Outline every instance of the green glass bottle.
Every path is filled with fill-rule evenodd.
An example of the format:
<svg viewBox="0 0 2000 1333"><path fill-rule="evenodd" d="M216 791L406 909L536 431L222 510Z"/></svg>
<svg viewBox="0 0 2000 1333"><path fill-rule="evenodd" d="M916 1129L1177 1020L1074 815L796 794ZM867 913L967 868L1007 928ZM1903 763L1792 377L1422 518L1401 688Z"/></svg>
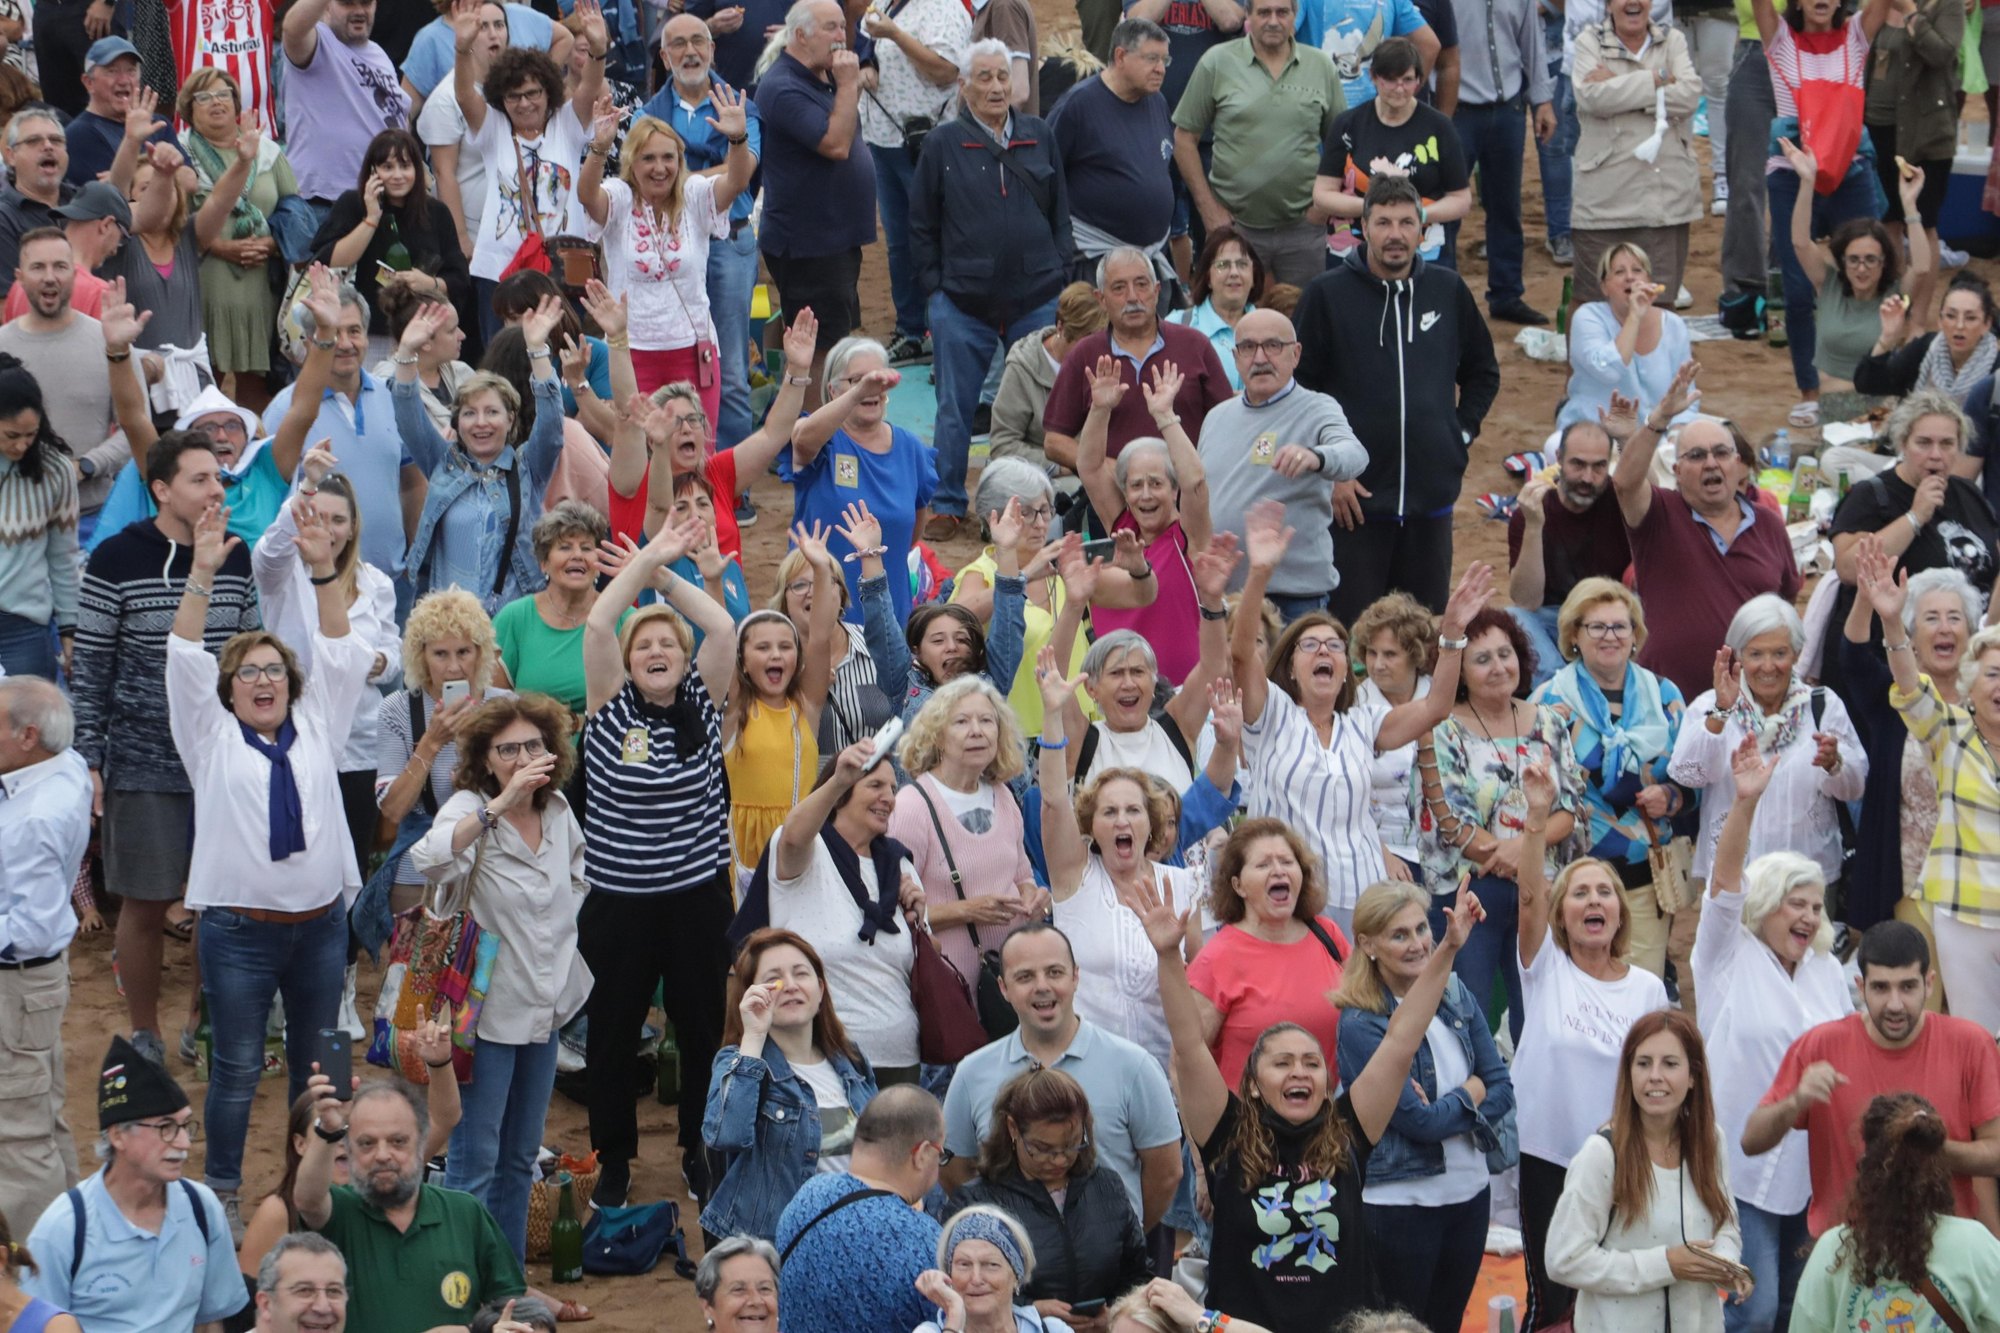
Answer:
<svg viewBox="0 0 2000 1333"><path fill-rule="evenodd" d="M1768 344L1774 348L1788 347L1788 337L1785 325L1785 302L1782 272L1774 269L1770 271L1767 282L1765 306L1765 316Z"/></svg>
<svg viewBox="0 0 2000 1333"><path fill-rule="evenodd" d="M1565 271L1560 302L1556 316L1556 331L1559 336L1566 336L1569 320L1569 313L1573 297L1573 276Z"/></svg>
<svg viewBox="0 0 2000 1333"><path fill-rule="evenodd" d="M678 1105L681 1081L680 1059L672 1026L668 1024L656 1048L656 1098L661 1105Z"/></svg>
<svg viewBox="0 0 2000 1333"><path fill-rule="evenodd" d="M581 1282L583 1275L583 1237L574 1202L573 1179L569 1173L563 1172L556 1177L560 1192L557 1216L551 1223L550 1234L551 1279L557 1283Z"/></svg>

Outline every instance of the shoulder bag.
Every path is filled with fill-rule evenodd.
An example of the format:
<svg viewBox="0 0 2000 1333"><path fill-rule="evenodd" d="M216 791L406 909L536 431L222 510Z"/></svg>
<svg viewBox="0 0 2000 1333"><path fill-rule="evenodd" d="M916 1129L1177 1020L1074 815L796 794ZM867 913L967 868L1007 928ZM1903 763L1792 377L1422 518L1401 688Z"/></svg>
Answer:
<svg viewBox="0 0 2000 1333"><path fill-rule="evenodd" d="M1647 859L1659 912L1663 915L1675 915L1689 906L1689 881L1691 872L1692 844L1690 839L1669 836L1663 839L1654 819L1641 813L1641 819L1648 835Z"/></svg>
<svg viewBox="0 0 2000 1333"><path fill-rule="evenodd" d="M1965 1320L1946 1299L1927 1273L1922 1279L1913 1285L1931 1306L1934 1312L1953 1333L1969 1333L1969 1328Z"/></svg>
<svg viewBox="0 0 2000 1333"><path fill-rule="evenodd" d="M1000 983L1002 971L998 950L984 950L976 929L969 921L965 927L979 958L979 970L976 986L977 1014L981 1025L990 1039L998 1039L1016 1030L1019 1024L1018 1015L1002 993ZM919 779L912 785L924 802L946 862L954 890L960 903L966 902L960 873L933 802ZM999 784L995 784L997 801Z"/></svg>

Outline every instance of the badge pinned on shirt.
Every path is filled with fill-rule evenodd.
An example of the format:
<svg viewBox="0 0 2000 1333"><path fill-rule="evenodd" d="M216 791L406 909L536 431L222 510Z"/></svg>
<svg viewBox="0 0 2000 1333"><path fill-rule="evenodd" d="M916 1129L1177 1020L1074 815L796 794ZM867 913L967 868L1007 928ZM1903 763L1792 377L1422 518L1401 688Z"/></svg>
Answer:
<svg viewBox="0 0 2000 1333"><path fill-rule="evenodd" d="M1278 446L1275 433L1267 432L1255 437L1250 448L1249 461L1254 466L1272 466Z"/></svg>
<svg viewBox="0 0 2000 1333"><path fill-rule="evenodd" d="M621 762L625 764L647 764L650 759L650 729L643 726L635 726L627 730L623 739Z"/></svg>
<svg viewBox="0 0 2000 1333"><path fill-rule="evenodd" d="M837 453L834 458L835 472L835 483L838 487L851 488L859 488L859 479L858 456Z"/></svg>

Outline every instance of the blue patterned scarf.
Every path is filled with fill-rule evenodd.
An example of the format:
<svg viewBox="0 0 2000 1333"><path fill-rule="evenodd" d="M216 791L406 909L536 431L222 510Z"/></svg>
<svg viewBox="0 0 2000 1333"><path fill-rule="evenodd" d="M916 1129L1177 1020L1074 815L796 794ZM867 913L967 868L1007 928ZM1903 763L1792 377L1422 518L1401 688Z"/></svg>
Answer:
<svg viewBox="0 0 2000 1333"><path fill-rule="evenodd" d="M1561 701L1587 732L1575 739L1579 755L1590 750L1588 733L1594 732L1602 743L1604 786L1614 786L1619 775L1632 772L1646 782L1650 764L1669 751L1672 735L1661 697L1658 676L1628 661L1623 687L1622 716L1613 719L1602 687L1580 662L1571 662L1558 671L1543 690L1543 702Z"/></svg>

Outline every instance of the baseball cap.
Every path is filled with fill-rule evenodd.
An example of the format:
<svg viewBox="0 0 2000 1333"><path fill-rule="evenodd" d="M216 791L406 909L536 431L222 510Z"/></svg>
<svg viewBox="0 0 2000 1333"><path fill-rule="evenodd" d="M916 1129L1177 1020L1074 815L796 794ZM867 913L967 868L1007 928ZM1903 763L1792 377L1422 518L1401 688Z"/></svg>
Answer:
<svg viewBox="0 0 2000 1333"><path fill-rule="evenodd" d="M107 36L96 41L89 48L86 56L85 74L111 63L122 56L130 56L137 60L141 59L137 48L126 38L115 36Z"/></svg>
<svg viewBox="0 0 2000 1333"><path fill-rule="evenodd" d="M133 219L130 206L126 198L116 187L105 181L90 181L77 191L70 202L53 210L56 215L67 220L92 221L107 217L115 218L128 234L133 228Z"/></svg>

